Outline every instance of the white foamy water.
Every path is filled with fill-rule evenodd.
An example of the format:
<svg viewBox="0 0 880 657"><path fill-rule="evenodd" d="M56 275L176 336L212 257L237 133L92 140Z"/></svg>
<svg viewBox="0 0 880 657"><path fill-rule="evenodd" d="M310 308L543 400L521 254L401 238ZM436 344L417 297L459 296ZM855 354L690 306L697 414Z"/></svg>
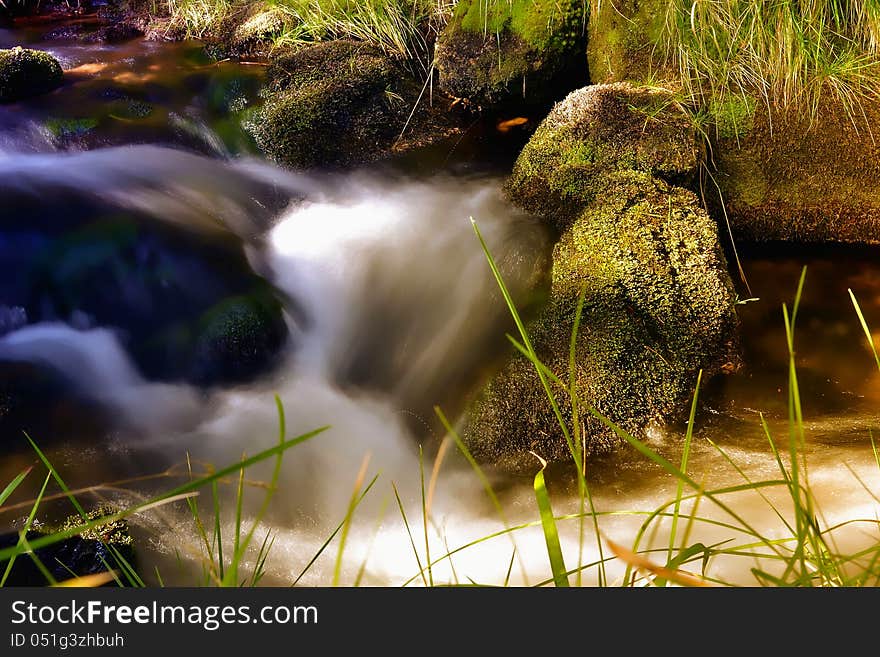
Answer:
<svg viewBox="0 0 880 657"><path fill-rule="evenodd" d="M424 584L419 568L452 550L456 552L430 569L434 583L505 583L534 585L551 577L531 481L497 478L505 515L503 523L484 492L482 483L454 448L445 456L433 494L426 539L422 522L419 442L425 446L425 486L431 481L437 442L432 404L455 403L477 380L493 349L504 340L506 310L470 222L476 219L513 290L520 296L532 279L544 238L537 225L502 201L499 180L436 179L418 182L357 174L327 177L300 177L247 161L233 166L157 150L116 150L90 156L94 165L47 182L41 173L55 165L51 155L23 167L19 184L91 186L123 205L160 210L167 221L187 221L194 211L224 220L244 237L255 268L267 272L288 302L291 341L274 372L251 385L202 394L187 386L148 383L136 370L111 330L79 331L60 324L31 325L0 338L0 359L50 363L88 396L114 410L123 428L114 440L125 441L133 451L179 463L189 454L195 461L224 466L278 443L275 395L284 403L288 438L327 425L327 431L285 453L279 487L256 543L270 530L275 538L263 583L285 585L293 582L345 516L359 472L367 461L363 484L379 477L355 513L344 550L341 584L352 584L363 566L364 585ZM624 457L606 464L591 478L604 556L609 557L608 539L630 547L648 513L675 497L675 482L643 459ZM870 494L880 483L865 434L865 442L812 448L812 478L826 525L877 517L878 505ZM176 549L194 572L200 571L200 540L183 506L156 510L134 522L152 532L143 563L160 565L166 583L192 583L176 568ZM739 436L721 443L750 478L774 478L773 461L756 418ZM742 483L742 477L698 433L688 471L708 488ZM744 519L769 537L781 537L784 526L767 501L752 492L725 497ZM577 520L560 521L562 548L569 568L601 557L590 522L580 549ZM287 191L292 203L277 217L254 221L247 207L264 185ZM701 521L689 530L689 543L748 545L755 538ZM710 574L738 583L753 583L750 557L712 558ZM328 585L332 580L338 549L338 536L300 582ZM877 526L858 522L836 534L842 551L877 539ZM673 433L659 435L653 445L676 463L682 438ZM667 546L670 524L668 519L646 534L642 548ZM554 511L559 515L578 512L577 499L554 490ZM728 524L732 519L703 498L699 515ZM232 483L226 482L224 534L231 541ZM502 529L505 525L534 525L459 549ZM255 513L263 493L248 488L246 515ZM248 471L248 480L267 480L272 466L268 463ZM620 580L626 567L618 560L608 564L609 581ZM766 494L786 515L785 497L775 488ZM785 435L784 423L771 420L771 428L780 439ZM585 570L584 583L597 582L597 568ZM394 486L407 516L409 531L402 520ZM845 431L850 419L843 417L834 425Z"/></svg>

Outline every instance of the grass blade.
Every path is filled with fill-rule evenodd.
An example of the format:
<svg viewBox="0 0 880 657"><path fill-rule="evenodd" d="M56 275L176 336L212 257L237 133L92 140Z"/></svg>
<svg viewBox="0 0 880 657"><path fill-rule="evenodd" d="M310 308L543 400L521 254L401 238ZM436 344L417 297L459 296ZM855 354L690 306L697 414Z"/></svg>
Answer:
<svg viewBox="0 0 880 657"><path fill-rule="evenodd" d="M33 467L32 466L27 468L16 476L4 489L0 494L0 507L6 501L19 486L26 477L32 471Z"/></svg>
<svg viewBox="0 0 880 657"><path fill-rule="evenodd" d="M569 587L569 582L560 543L557 526L554 517L548 492L545 483L544 472L547 462L532 452L540 460L542 467L534 477L534 489L540 514L541 522L555 586L560 587Z"/></svg>

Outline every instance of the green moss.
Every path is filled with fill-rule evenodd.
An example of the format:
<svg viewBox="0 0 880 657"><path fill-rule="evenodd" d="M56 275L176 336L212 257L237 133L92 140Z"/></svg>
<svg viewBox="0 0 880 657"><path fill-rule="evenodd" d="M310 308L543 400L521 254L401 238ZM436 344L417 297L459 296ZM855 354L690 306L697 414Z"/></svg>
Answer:
<svg viewBox="0 0 880 657"><path fill-rule="evenodd" d="M531 47L538 48L553 47L566 38L574 39L579 36L581 26L585 24L584 5L581 1L537 0L462 0L457 5L453 18L463 30L480 33L499 34L506 31L519 37Z"/></svg>
<svg viewBox="0 0 880 657"><path fill-rule="evenodd" d="M500 0L486 3L482 0L461 0L438 41L436 63L440 72L440 86L453 94L484 105L500 104L517 96L531 102L540 103L552 98L556 87L567 84L566 73L573 74L565 92L582 82L579 72L584 73L582 62L584 47L585 5L577 0Z"/></svg>
<svg viewBox="0 0 880 657"><path fill-rule="evenodd" d="M87 134L98 125L98 121L93 118L60 118L54 117L47 120L45 125L55 140L65 140L73 138L81 137Z"/></svg>
<svg viewBox="0 0 880 657"><path fill-rule="evenodd" d="M643 81L656 77L659 58L654 56L656 49L662 41L667 10L669 5L665 0L614 0L593 3L588 28L587 55L591 80L594 84L628 80Z"/></svg>
<svg viewBox="0 0 880 657"><path fill-rule="evenodd" d="M120 519L97 525L78 534L82 539L120 547L131 547L133 543L128 524L125 519ZM63 532L82 525L86 521L93 521L115 513L119 510L108 507L101 507L87 512L85 520L79 515L69 516L60 527L51 531Z"/></svg>
<svg viewBox="0 0 880 657"><path fill-rule="evenodd" d="M391 60L366 46L352 42L335 41L316 45L274 61L268 70L267 85L269 93L263 108L247 127L260 147L275 160L294 167L305 168L323 165L342 165L368 160L390 145L402 125L404 107L395 103L396 90L401 83L401 75Z"/></svg>
<svg viewBox="0 0 880 657"><path fill-rule="evenodd" d="M674 184L692 180L699 157L693 124L668 93L618 82L574 91L547 116L519 157L505 190L514 202L550 222L562 234L554 249L549 300L539 317L527 327L540 360L564 380L568 380L570 339L580 292L585 291L585 304L576 346L574 380L577 396L634 434L642 433L650 423L671 420L686 407L700 369L707 378L736 361L735 295L715 225L692 192ZM480 458L511 467L530 462L529 449L552 461L569 459L567 445L531 362L517 355L489 382L470 408L465 434L470 447ZM580 414L589 454L612 450L619 442L614 433L585 413ZM558 398L564 418L571 427L571 401L562 393Z"/></svg>
<svg viewBox="0 0 880 657"><path fill-rule="evenodd" d="M61 84L63 76L63 72L59 63L51 54L42 51L30 50L18 47L8 50L0 50L0 102L12 102L51 91Z"/></svg>
<svg viewBox="0 0 880 657"><path fill-rule="evenodd" d="M222 382L245 380L265 369L269 355L276 353L285 340L287 332L283 321L281 305L269 289L260 287L249 294L225 299L204 313L197 323L193 348L193 380L198 381Z"/></svg>
<svg viewBox="0 0 880 657"><path fill-rule="evenodd" d="M739 134L721 130L713 145L714 161L717 167L714 177L720 188L725 210L738 237L756 241L779 240L802 242L846 242L880 244L880 144L876 139L876 126L880 124L880 101L864 102L861 106L862 118L854 121L847 108L827 97L815 117L803 116L797 107L767 109L762 106L753 114L746 130Z"/></svg>
<svg viewBox="0 0 880 657"><path fill-rule="evenodd" d="M613 190L627 188L628 195L651 176L659 176L671 181L689 183L696 174L699 151L692 122L665 91L633 87L627 83L592 86L573 92L552 110L520 154L506 188L509 197L530 212L547 217L561 230L600 194L609 190L609 179L613 181Z"/></svg>
<svg viewBox="0 0 880 657"><path fill-rule="evenodd" d="M606 197L596 199L564 233L554 249L551 301L530 329L538 355L549 368L566 380L569 370L568 347L580 290L585 289L585 303L576 349L575 388L579 398L631 432L638 434L652 421L668 421L686 406L701 368L709 376L734 357L733 352L735 330L734 295L713 221L705 214L693 193L647 177L638 193L610 188ZM471 410L466 436L470 447L482 458L512 465L528 462L528 449L554 461L568 458L567 447L532 366L525 358L517 357L491 381ZM606 452L618 445L618 437L596 420L583 417L589 454ZM571 402L560 394L563 416L571 427Z"/></svg>
<svg viewBox="0 0 880 657"><path fill-rule="evenodd" d="M749 133L754 126L755 113L757 104L757 100L751 97L735 95L722 100L713 99L708 109L709 115L712 119L716 129L717 136L722 139L737 139Z"/></svg>

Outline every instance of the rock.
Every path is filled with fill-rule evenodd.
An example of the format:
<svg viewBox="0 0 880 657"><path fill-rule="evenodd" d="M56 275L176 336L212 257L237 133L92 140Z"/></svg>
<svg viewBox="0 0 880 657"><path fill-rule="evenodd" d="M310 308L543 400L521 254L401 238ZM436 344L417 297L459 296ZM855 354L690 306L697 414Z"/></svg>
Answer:
<svg viewBox="0 0 880 657"><path fill-rule="evenodd" d="M8 333L24 326L27 324L27 314L24 308L17 306L10 307L4 305L0 305L0 337Z"/></svg>
<svg viewBox="0 0 880 657"><path fill-rule="evenodd" d="M14 102L25 98L50 92L61 85L63 72L59 63L51 54L42 51L32 50L16 47L8 50L0 50L0 102Z"/></svg>
<svg viewBox="0 0 880 657"><path fill-rule="evenodd" d="M663 0L615 0L611 2L593 3L588 25L587 55L590 81L594 84L615 82L627 80L645 82L665 76L662 49L659 58L657 50L662 48L667 13L671 4Z"/></svg>
<svg viewBox="0 0 880 657"><path fill-rule="evenodd" d="M693 193L664 180L690 176L696 165L695 137L673 105L665 104L646 121L644 110L662 100L654 92L623 85L608 85L574 92L551 113L522 154L508 185L510 197L543 217L562 233L553 251L552 278L549 302L528 328L539 359L566 382L569 377L569 348L580 291L585 291L583 312L576 342L574 382L578 398L637 436L651 424L677 419L692 396L700 369L705 378L737 364L735 294L715 226ZM529 449L554 462L571 458L563 434L532 364L518 354L482 389L469 410L464 438L477 457L516 469L535 465ZM607 452L621 443L619 437L581 407L579 416L588 454ZM571 431L571 402L557 386L557 401Z"/></svg>
<svg viewBox="0 0 880 657"><path fill-rule="evenodd" d="M248 231L238 220L260 221L274 215L291 197L270 186L225 170L224 165L173 151L137 148L58 156L48 162L39 157L22 156L5 167L7 177L0 177L0 269L18 274L0 278L0 305L24 309L28 323L63 321L80 329L103 327L114 329L125 349L148 379L168 381L183 380L207 386L249 380L271 368L288 335L282 308L271 285L251 267L240 238L218 220ZM173 171L179 188L168 192L168 170Z"/></svg>
<svg viewBox="0 0 880 657"><path fill-rule="evenodd" d="M508 102L543 105L563 96L569 91L586 83L585 50L585 5L579 0L517 0L489 3L478 0L460 0L451 19L438 39L435 58L441 89L457 97L465 98L481 106L495 106Z"/></svg>
<svg viewBox="0 0 880 657"><path fill-rule="evenodd" d="M57 582L69 580L74 576L85 576L106 572L109 567L120 571L130 566L137 568L132 538L126 520L119 520L89 530L77 536L34 550L35 555ZM44 575L31 558L23 556L16 559L6 582L6 586L46 586L48 583ZM16 546L19 539L18 532L0 535L0 549ZM71 516L56 531L63 531L81 524L85 521L78 516ZM42 527L40 531L28 531L27 540L32 541L52 533L52 529ZM86 514L87 520L94 520L113 511L100 509ZM112 579L106 586L117 586ZM125 565L120 564L117 555L124 561ZM126 581L125 576L121 574L120 579Z"/></svg>
<svg viewBox="0 0 880 657"><path fill-rule="evenodd" d="M270 286L253 272L232 246L158 228L147 218L133 215L116 214L97 218L84 226L51 237L33 262L26 299L31 318L70 320L75 313L87 318L92 326L113 326L121 331L126 346L143 373L156 380L184 380L207 385L248 380L269 367L287 335L280 304L273 298Z"/></svg>
<svg viewBox="0 0 880 657"><path fill-rule="evenodd" d="M676 107L669 92L632 86L626 83L590 86L573 92L561 103L557 104L538 128L519 156L506 186L508 196L517 204L533 214L549 218L560 231L590 203L605 193L609 178L616 186L630 186L635 193L644 185L644 174L662 178L674 184L690 185L695 180L701 153L692 121Z"/></svg>
<svg viewBox="0 0 880 657"><path fill-rule="evenodd" d="M720 126L713 148L715 168L713 176L719 187L726 214L736 235L741 239L759 241L880 243L880 145L877 141L876 127L880 124L880 101L865 99L854 116L838 103L826 97L815 116L806 115L802 110L775 108L771 115L761 103L741 103L726 113L732 118Z"/></svg>
<svg viewBox="0 0 880 657"><path fill-rule="evenodd" d="M86 43L91 43L114 44L132 40L140 37L144 34L143 30L133 24L124 21L103 26L92 32L82 35L81 40Z"/></svg>
<svg viewBox="0 0 880 657"><path fill-rule="evenodd" d="M407 79L392 60L367 45L350 41L334 41L318 44L273 60L267 74L267 95L264 106L247 126L258 144L271 159L296 168L308 168L318 166L345 166L375 159L389 150L403 126L410 108L401 98L401 86Z"/></svg>

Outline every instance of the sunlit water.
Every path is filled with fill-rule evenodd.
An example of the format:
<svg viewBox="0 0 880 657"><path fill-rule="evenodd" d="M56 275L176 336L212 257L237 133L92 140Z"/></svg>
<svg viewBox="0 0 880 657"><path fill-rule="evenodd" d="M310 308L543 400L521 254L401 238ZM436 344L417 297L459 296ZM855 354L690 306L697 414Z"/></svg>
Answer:
<svg viewBox="0 0 880 657"><path fill-rule="evenodd" d="M509 318L471 224L475 219L514 290L521 295L531 281L547 238L536 222L503 202L498 176L438 176L416 180L384 172L301 176L247 158L226 161L150 147L107 149L70 157L56 151L142 141L173 143L217 155L232 151L211 122L199 114L201 87L185 101L176 92L153 126L115 131L112 117L80 142L62 145L44 130L47 115L76 112L68 94L113 84L143 92L151 83L149 67L129 81L125 52L142 63L160 56L185 78L191 72L179 46L137 43L107 52L96 46L58 45L52 48L83 79L31 105L0 108L1 175L53 190L65 186L207 232L223 225L240 235L253 267L271 279L287 300L291 340L274 372L254 384L208 392L177 384L149 382L139 373L108 326L83 330L61 323L29 325L0 337L0 360L49 364L70 379L86 400L110 411L115 421L106 434L60 443L37 437L71 485L84 487L172 469L166 478L90 491L84 497L128 502L179 482L187 454L198 471L206 462L221 467L276 444L279 424L274 395L284 404L288 438L327 425L327 431L285 453L279 490L254 541L271 532L274 540L263 584L292 584L346 515L353 492L379 476L354 513L341 559L341 584L391 585L435 583L536 584L551 577L530 477L518 478L487 470L505 510L500 520L479 479L454 447L446 452L431 486L442 431L432 408L436 403L455 419L464 399L505 348ZM757 249L740 246L751 290L739 281L744 370L717 379L702 390L688 473L708 489L780 478L761 420L783 453L787 448L787 352L781 306L792 301L803 264L809 267L795 337L805 420L809 478L825 527L856 520L833 533L835 548L848 553L879 540L876 523L880 474L869 440L879 423L880 377L846 290L853 289L871 326L880 326L880 273L875 252ZM676 497L676 481L643 456L624 450L589 467L588 480L599 519L599 541L589 521L580 546L578 520L561 520L562 547L569 569L609 556L610 541L631 547L647 514ZM179 503L133 517L144 572L151 578L156 565L166 584L194 584L202 571L200 538L186 506ZM776 487L722 497L756 532L772 540L787 534L771 503L788 516L785 491ZM687 543L749 545L756 538L700 520L688 529ZM750 557L715 557L708 563L710 576L739 584L754 584ZM6 482L34 459L18 436L5 436L0 481ZM568 473L556 471L550 478L555 514L576 514L579 508ZM680 460L684 427L651 430L649 446L676 464ZM338 536L306 572L300 583L330 584L339 554ZM639 549L668 547L669 520L652 524ZM234 481L221 485L225 538L231 543ZM190 117L200 138L187 144L174 139L177 114ZM706 498L699 500L699 517L740 525ZM265 491L247 486L245 523L252 519ZM270 463L247 470L248 483L269 480ZM433 490L427 531L422 516L422 486ZM607 565L608 582L619 582L626 567L616 559ZM464 547L503 528L532 523L527 527ZM35 478L12 502L24 503L37 483ZM7 528L26 512L20 508L2 517ZM583 583L597 583L600 570L584 569ZM454 550L453 555L420 575L420 568ZM64 515L63 507L48 505L47 515Z"/></svg>

